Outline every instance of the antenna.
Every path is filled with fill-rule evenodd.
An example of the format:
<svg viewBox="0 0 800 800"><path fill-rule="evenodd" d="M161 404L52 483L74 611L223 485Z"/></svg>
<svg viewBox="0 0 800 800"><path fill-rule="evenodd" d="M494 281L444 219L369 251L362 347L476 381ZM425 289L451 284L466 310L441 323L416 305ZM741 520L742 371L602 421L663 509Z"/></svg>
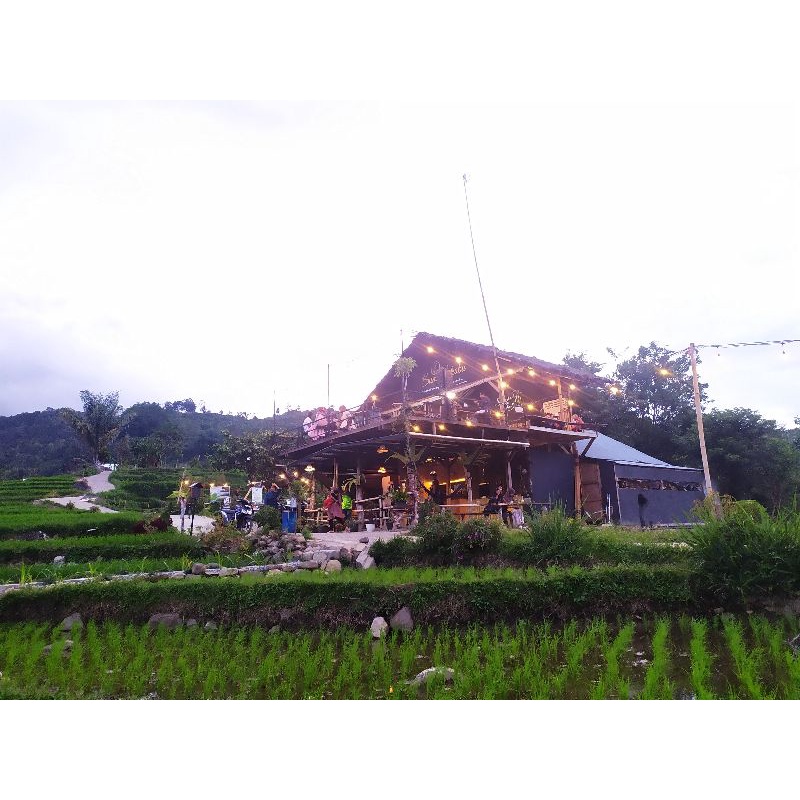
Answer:
<svg viewBox="0 0 800 800"><path fill-rule="evenodd" d="M492 330L490 322L477 259L468 201L467 184L468 179L466 174L462 175L464 185L465 197L472 248L475 266L488 329L498 378L498 390L505 415L506 413L502 374L500 370L496 347L494 342Z"/></svg>

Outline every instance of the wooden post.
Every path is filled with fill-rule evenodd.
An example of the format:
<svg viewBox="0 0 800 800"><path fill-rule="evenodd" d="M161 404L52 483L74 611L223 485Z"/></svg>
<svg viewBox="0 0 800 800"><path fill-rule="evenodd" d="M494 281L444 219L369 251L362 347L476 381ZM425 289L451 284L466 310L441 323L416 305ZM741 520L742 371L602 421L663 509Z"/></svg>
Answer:
<svg viewBox="0 0 800 800"><path fill-rule="evenodd" d="M472 484L471 473L469 469L465 466L464 470L467 496L467 502L472 503L473 499Z"/></svg>
<svg viewBox="0 0 800 800"><path fill-rule="evenodd" d="M359 530L363 530L364 518L363 504L358 501L363 501L362 475L361 470L361 463L360 458L357 459L356 472L357 485L356 486L355 498L357 507Z"/></svg>
<svg viewBox="0 0 800 800"><path fill-rule="evenodd" d="M571 446L574 459L574 483L575 505L575 512L578 518L582 518L582 489L580 469L580 461L577 446L574 442Z"/></svg>
<svg viewBox="0 0 800 800"><path fill-rule="evenodd" d="M718 518L722 518L722 510L719 496L714 491L712 486L705 441L702 413L700 402L700 394L696 360L696 349L694 343L690 343L689 351L692 371L695 407L705 485L705 495L712 498L715 514Z"/></svg>
<svg viewBox="0 0 800 800"><path fill-rule="evenodd" d="M338 462L334 457L333 464L333 488L338 487Z"/></svg>
<svg viewBox="0 0 800 800"><path fill-rule="evenodd" d="M506 474L507 478L507 482L506 486L507 492L512 490L512 474L511 461L513 457L513 452L511 450L507 456L507 469Z"/></svg>

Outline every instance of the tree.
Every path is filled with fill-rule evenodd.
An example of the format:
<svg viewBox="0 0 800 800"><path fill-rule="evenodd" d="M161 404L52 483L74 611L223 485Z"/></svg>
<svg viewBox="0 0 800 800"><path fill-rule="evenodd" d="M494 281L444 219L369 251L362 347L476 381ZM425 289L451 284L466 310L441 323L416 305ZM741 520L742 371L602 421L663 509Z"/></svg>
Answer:
<svg viewBox="0 0 800 800"><path fill-rule="evenodd" d="M79 393L83 404L83 412L77 412L72 409L61 409L62 417L89 447L97 464L108 459L108 449L127 423L129 417L123 414L123 410L118 401L118 392L113 392L106 395L83 390Z"/></svg>
<svg viewBox="0 0 800 800"><path fill-rule="evenodd" d="M597 375L602 371L604 364L596 362L590 361L584 352L573 354L568 350L562 361L563 364L573 369L580 370Z"/></svg>
<svg viewBox="0 0 800 800"><path fill-rule="evenodd" d="M276 463L281 454L292 441L291 435L281 431L274 433L270 431L261 431L235 436L226 430L222 432L223 440L212 448L209 459L214 468L222 470L240 469L246 472L249 479L259 478L264 479L273 476Z"/></svg>
<svg viewBox="0 0 800 800"><path fill-rule="evenodd" d="M783 437L783 432L774 421L765 419L752 409L736 408L712 411L704 416L704 427L711 475L720 493L730 495L737 499L754 499L774 511L789 502L800 489L800 453ZM698 450L696 429L683 439L683 447L690 453Z"/></svg>

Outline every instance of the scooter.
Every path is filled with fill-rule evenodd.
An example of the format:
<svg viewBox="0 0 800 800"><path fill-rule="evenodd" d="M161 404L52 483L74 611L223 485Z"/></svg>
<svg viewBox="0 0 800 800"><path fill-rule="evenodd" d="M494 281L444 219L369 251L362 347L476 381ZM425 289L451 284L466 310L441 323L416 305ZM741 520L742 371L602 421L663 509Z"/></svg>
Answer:
<svg viewBox="0 0 800 800"><path fill-rule="evenodd" d="M234 525L239 530L249 531L252 525L254 511L251 503L243 498L238 498L233 508L222 508L221 513L226 525Z"/></svg>

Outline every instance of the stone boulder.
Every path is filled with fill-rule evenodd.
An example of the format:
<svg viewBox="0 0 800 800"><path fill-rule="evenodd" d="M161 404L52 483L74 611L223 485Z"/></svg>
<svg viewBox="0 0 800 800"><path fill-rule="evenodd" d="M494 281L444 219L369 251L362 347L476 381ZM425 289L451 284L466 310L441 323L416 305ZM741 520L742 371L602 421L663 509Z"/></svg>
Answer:
<svg viewBox="0 0 800 800"><path fill-rule="evenodd" d="M207 568L205 564L199 563L193 563L191 567L191 574L196 575L201 575L205 573Z"/></svg>
<svg viewBox="0 0 800 800"><path fill-rule="evenodd" d="M59 555L54 557L53 562L54 565L60 566L65 564L66 557L63 555Z"/></svg>
<svg viewBox="0 0 800 800"><path fill-rule="evenodd" d="M384 636L389 627L384 618L382 617L375 617L371 625L371 631L373 639L379 639Z"/></svg>
<svg viewBox="0 0 800 800"><path fill-rule="evenodd" d="M78 630L84 627L83 621L80 615L76 613L73 613L65 618L60 625L60 630L65 633L69 633L74 630Z"/></svg>
<svg viewBox="0 0 800 800"><path fill-rule="evenodd" d="M359 542L364 544L368 544L369 542L370 541L368 536L364 536L359 539Z"/></svg>
<svg viewBox="0 0 800 800"><path fill-rule="evenodd" d="M449 668L444 668L430 667L417 674L414 679L406 682L409 686L419 686L427 682L429 678L436 674L440 674L443 675L445 683L452 683L454 678L455 673L453 669Z"/></svg>
<svg viewBox="0 0 800 800"><path fill-rule="evenodd" d="M234 568L222 568L219 572L219 577L231 577L239 575L238 569Z"/></svg>
<svg viewBox="0 0 800 800"><path fill-rule="evenodd" d="M410 610L407 606L404 606L395 614L391 618L389 622L390 626L393 630L401 630L407 632L413 631L414 625L413 619Z"/></svg>
<svg viewBox="0 0 800 800"><path fill-rule="evenodd" d="M178 613L156 613L151 616L147 624L150 629L154 629L161 625L163 625L172 630L180 627L183 623L182 619Z"/></svg>
<svg viewBox="0 0 800 800"><path fill-rule="evenodd" d="M342 568L342 565L340 561L333 559L326 562L324 569L326 573L337 572L341 572Z"/></svg>
<svg viewBox="0 0 800 800"><path fill-rule="evenodd" d="M369 555L368 551L364 550L358 556L356 560L356 566L362 569L369 569L375 567L375 562L374 558Z"/></svg>

